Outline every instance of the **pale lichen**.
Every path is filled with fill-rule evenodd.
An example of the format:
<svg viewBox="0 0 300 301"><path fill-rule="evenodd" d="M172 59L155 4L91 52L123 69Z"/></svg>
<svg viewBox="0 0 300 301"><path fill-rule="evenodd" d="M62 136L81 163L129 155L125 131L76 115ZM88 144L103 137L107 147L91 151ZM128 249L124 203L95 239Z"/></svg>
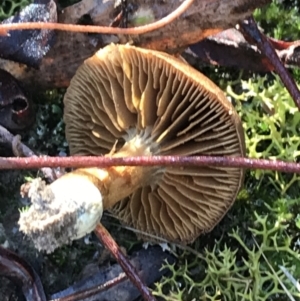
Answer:
<svg viewBox="0 0 300 301"><path fill-rule="evenodd" d="M171 272L171 276L156 284L155 294L158 296L164 296L164 299L169 301L176 300L211 300L209 301L254 300L264 301L271 300L284 300L285 292L281 285L282 282L292 295L299 298L300 294L292 283L287 278L280 268L283 264L296 278L300 276L299 264L300 254L290 248L291 240L287 232L287 226L282 222L274 222L271 217L267 216L262 217L255 213L256 221L253 228L248 229L253 239L244 241L243 236L239 229L233 231L228 235L237 242L239 247L234 249L230 247L222 240L216 241L212 250L207 249L188 261L183 262L177 267L174 265L168 267ZM186 252L181 255L180 260L189 257ZM166 294L166 287L170 291Z"/></svg>
<svg viewBox="0 0 300 301"><path fill-rule="evenodd" d="M283 86L278 76L274 75L273 79L258 76L245 81L241 81L242 93L238 94L234 92L234 86L229 83L226 90L229 97L234 101L243 121L243 126L245 134L248 156L257 159L264 158L296 162L300 159L300 130L299 126L300 120L300 113L288 92ZM295 174L287 176L277 172L265 171L256 170L255 173L256 178L262 180L263 175L267 177L269 184L274 186L281 194L285 194L294 183L298 187L300 176Z"/></svg>

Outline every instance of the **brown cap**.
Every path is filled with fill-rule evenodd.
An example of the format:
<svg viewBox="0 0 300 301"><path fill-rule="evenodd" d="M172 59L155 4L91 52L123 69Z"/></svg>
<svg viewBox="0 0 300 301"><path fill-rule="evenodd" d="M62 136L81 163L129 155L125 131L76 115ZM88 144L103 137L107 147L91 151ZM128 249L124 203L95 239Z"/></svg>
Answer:
<svg viewBox="0 0 300 301"><path fill-rule="evenodd" d="M243 130L240 119L233 107L219 88L203 75L180 60L166 54L151 50L141 49L127 45L109 45L84 62L73 78L65 96L65 112L66 134L72 155L98 155L110 153L113 149L117 153L120 148L132 141L139 143L144 141L147 145L147 155L182 155L245 156L245 148ZM142 181L141 187L110 209L126 224L148 233L176 242L191 242L201 233L210 231L220 220L232 205L243 182L244 172L242 168L198 167L168 167L153 170L153 174ZM128 151L128 155L142 155Z"/></svg>

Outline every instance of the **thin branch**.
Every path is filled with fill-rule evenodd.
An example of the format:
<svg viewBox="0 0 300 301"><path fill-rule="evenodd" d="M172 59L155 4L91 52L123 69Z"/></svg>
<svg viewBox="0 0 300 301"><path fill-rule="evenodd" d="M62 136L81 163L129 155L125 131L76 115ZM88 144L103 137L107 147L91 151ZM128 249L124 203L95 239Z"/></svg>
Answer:
<svg viewBox="0 0 300 301"><path fill-rule="evenodd" d="M89 298L97 294L115 286L121 282L126 280L127 278L125 274L126 273L121 273L119 276L114 278L115 279L110 280L105 283L101 285L97 285L88 289L84 291L76 292L66 296L54 299L48 300L51 301L79 301L84 299Z"/></svg>
<svg viewBox="0 0 300 301"><path fill-rule="evenodd" d="M300 92L293 78L289 72L288 72L283 63L278 56L270 40L263 35L258 28L256 23L252 16L250 17L241 23L240 23L242 30L250 39L254 40L258 47L261 51L266 57L273 66L279 76L292 97L294 101L296 106L300 109Z"/></svg>
<svg viewBox="0 0 300 301"><path fill-rule="evenodd" d="M41 281L38 275L32 267L22 258L17 254L5 248L0 245L0 276L6 277L12 280L15 284L19 285L27 301L35 300L36 301L46 301L46 297L44 291Z"/></svg>
<svg viewBox="0 0 300 301"><path fill-rule="evenodd" d="M300 163L263 159L255 159L240 157L229 157L207 156L148 156L126 157L110 157L78 156L72 157L42 157L20 158L0 158L0 170L9 169L32 169L44 167L66 167L64 168L73 167L79 168L88 167L132 166L204 166L227 167L236 167L252 169L270 170L289 173L300 173Z"/></svg>
<svg viewBox="0 0 300 301"><path fill-rule="evenodd" d="M156 301L155 297L151 293L147 287L139 276L135 268L123 254L120 248L109 233L101 223L99 222L94 231L98 238L111 253L115 258L126 274L131 281L138 289L143 297L147 301Z"/></svg>
<svg viewBox="0 0 300 301"><path fill-rule="evenodd" d="M16 136L15 136L2 126L0 124L0 142L11 147L11 149L18 149L18 152L21 152L24 156L29 157L34 156L35 154L31 149L19 141L18 146L15 145L17 141L16 140Z"/></svg>
<svg viewBox="0 0 300 301"><path fill-rule="evenodd" d="M67 31L72 32L91 33L114 34L136 35L154 31L163 27L167 25L172 22L182 14L190 7L194 0L185 0L178 8L171 13L165 17L156 22L142 26L131 28L118 28L102 26L84 25L67 24L57 23L35 22L13 23L0 25L0 35L7 35L9 30L24 30L41 29Z"/></svg>
<svg viewBox="0 0 300 301"><path fill-rule="evenodd" d="M26 157L31 157L38 158L38 157L31 149L21 142L20 137L19 135L15 136L12 134L6 129L0 125L0 142L5 145L6 145L13 150L14 155ZM49 168L41 166L40 168L45 178L46 178L51 182L58 178L58 177L57 173L53 170Z"/></svg>

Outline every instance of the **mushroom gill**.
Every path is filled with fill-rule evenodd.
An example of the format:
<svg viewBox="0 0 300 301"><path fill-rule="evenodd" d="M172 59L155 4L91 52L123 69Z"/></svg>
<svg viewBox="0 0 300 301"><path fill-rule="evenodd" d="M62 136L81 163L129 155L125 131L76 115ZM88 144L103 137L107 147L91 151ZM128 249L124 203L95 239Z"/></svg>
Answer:
<svg viewBox="0 0 300 301"><path fill-rule="evenodd" d="M66 135L72 155L104 155L113 156L162 155L180 155L245 156L244 136L240 119L233 107L219 88L203 75L180 60L167 54L126 45L116 45L112 44L100 50L80 66L72 80L64 98L65 110ZM169 167L165 168L117 167L131 175L136 175L136 181L133 187L124 191L124 185L119 187L117 182L103 197L104 209L109 209L124 223L140 230L172 241L185 243L191 242L200 234L211 230L220 220L232 205L243 182L244 170L239 168L201 167ZM97 169L75 170L75 173L95 176ZM115 195L112 200L106 201L111 193Z"/></svg>

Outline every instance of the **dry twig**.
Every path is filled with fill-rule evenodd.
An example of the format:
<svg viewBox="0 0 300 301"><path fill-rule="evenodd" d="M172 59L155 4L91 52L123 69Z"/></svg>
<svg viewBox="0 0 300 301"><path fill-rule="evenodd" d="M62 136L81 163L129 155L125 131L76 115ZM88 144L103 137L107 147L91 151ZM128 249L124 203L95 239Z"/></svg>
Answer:
<svg viewBox="0 0 300 301"><path fill-rule="evenodd" d="M89 167L131 166L208 166L231 167L238 167L252 169L270 170L289 173L300 173L300 163L260 159L256 159L240 157L229 157L207 156L146 156L128 157L78 156L74 156L72 157L42 157L20 158L0 158L0 170L9 169L31 169L40 168L45 166L53 168L56 167L74 167L78 168Z"/></svg>
<svg viewBox="0 0 300 301"><path fill-rule="evenodd" d="M139 290L141 294L146 301L156 301L155 297L151 293L145 284L141 279L138 274L136 270L122 252L120 248L103 225L99 222L94 231L98 238L111 253L113 255L128 277L135 285Z"/></svg>
<svg viewBox="0 0 300 301"><path fill-rule="evenodd" d="M15 156L33 157L37 159L39 158L31 149L21 142L20 137L19 135L15 136L12 134L10 132L0 125L0 140L1 144L5 145L9 148L11 148ZM59 177L53 169L41 166L40 170L47 179L51 182L52 182Z"/></svg>
<svg viewBox="0 0 300 301"><path fill-rule="evenodd" d="M256 23L252 16L241 23L242 30L246 35L246 36L253 40L261 51L266 57L274 68L280 77L282 81L292 97L294 101L296 106L300 109L300 92L295 82L295 81L285 67L283 63L278 56L270 40L263 35L258 28Z"/></svg>
<svg viewBox="0 0 300 301"><path fill-rule="evenodd" d="M121 273L120 275L113 279L108 281L105 283L101 285L96 285L96 286L84 291L75 292L75 293L68 295L64 297L61 297L49 300L50 301L78 301L91 297L112 287L125 280L126 280L126 276L125 273Z"/></svg>
<svg viewBox="0 0 300 301"><path fill-rule="evenodd" d="M167 25L172 22L182 14L190 7L194 0L185 0L178 8L168 15L160 20L153 23L142 26L131 28L119 28L104 26L83 25L67 24L56 23L34 22L17 23L3 24L0 25L0 34L4 35L8 35L8 31L15 30L24 30L41 29L66 31L73 32L91 33L114 34L120 34L133 35L142 34L156 30L161 28Z"/></svg>

